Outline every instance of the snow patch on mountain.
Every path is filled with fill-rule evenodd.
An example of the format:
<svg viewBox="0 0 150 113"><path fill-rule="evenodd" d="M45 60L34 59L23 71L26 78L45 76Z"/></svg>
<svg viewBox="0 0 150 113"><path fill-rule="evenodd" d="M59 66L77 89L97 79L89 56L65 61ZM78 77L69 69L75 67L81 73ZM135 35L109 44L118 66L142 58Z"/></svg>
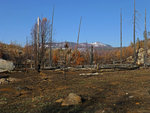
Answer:
<svg viewBox="0 0 150 113"><path fill-rule="evenodd" d="M82 49L83 50L87 48L90 48L92 45L94 48L101 49L107 49L112 48L112 46L98 42L93 42L95 43L79 43L78 45L78 49ZM69 47L73 49L76 48L77 44L78 43L73 42L53 42L52 47L53 48L64 48L64 45L67 43L68 43ZM46 47L49 47L49 44L46 44Z"/></svg>
<svg viewBox="0 0 150 113"><path fill-rule="evenodd" d="M99 42L95 42L90 44L93 45L94 47L105 46L103 47L108 46L104 44Z"/></svg>

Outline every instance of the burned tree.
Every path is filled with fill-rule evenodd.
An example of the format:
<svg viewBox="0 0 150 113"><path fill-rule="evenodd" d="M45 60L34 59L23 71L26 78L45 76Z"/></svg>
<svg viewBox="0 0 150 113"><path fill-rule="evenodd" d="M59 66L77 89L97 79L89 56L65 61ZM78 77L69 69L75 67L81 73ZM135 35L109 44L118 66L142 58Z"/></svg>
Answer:
<svg viewBox="0 0 150 113"><path fill-rule="evenodd" d="M77 60L78 54L79 50L78 52L79 40L80 32L82 19L82 15L80 18L79 30L78 33L77 41L77 45L75 49L75 55L74 64Z"/></svg>
<svg viewBox="0 0 150 113"><path fill-rule="evenodd" d="M37 56L37 64L35 65L37 65L36 69L39 73L40 67L40 59L39 58L40 52L39 47L40 49L39 45L40 47L40 41L39 37L40 33L39 35L40 31L40 18L38 16L37 23L37 39L36 44L37 42L37 54L36 52Z"/></svg>
<svg viewBox="0 0 150 113"><path fill-rule="evenodd" d="M140 40L138 36L137 41L137 49L139 52L140 47L141 48L140 44Z"/></svg>
<svg viewBox="0 0 150 113"><path fill-rule="evenodd" d="M93 63L93 46L91 46L90 59L90 65L94 64Z"/></svg>
<svg viewBox="0 0 150 113"><path fill-rule="evenodd" d="M38 58L37 53L38 55L37 51L38 53L37 46L37 22L32 29L31 31L32 43L33 47L34 61L34 65L36 71L38 68Z"/></svg>
<svg viewBox="0 0 150 113"><path fill-rule="evenodd" d="M42 65L42 67L44 67L45 57L46 47L45 45L47 41L49 34L49 27L50 29L49 21L45 18L42 19L42 22L38 16L37 22L34 26L34 28L33 28L31 33L33 42L34 54L35 69L39 72Z"/></svg>
<svg viewBox="0 0 150 113"><path fill-rule="evenodd" d="M50 43L49 48L50 48L49 59L50 67L52 67L52 62L53 64L52 59L52 41L53 37L52 39L53 35L53 24L54 12L54 8L53 8L52 21L51 25L50 28L51 26L50 31L50 41L49 45Z"/></svg>
<svg viewBox="0 0 150 113"><path fill-rule="evenodd" d="M120 62L122 65L122 10L121 8L120 17Z"/></svg>
<svg viewBox="0 0 150 113"><path fill-rule="evenodd" d="M145 25L144 38L144 66L146 66L147 62L147 35L146 22L146 8L145 11Z"/></svg>
<svg viewBox="0 0 150 113"><path fill-rule="evenodd" d="M135 36L135 23L136 19L135 14L136 16L135 12L136 14L135 10L136 12L135 7L135 0L134 1L134 19L133 32L133 38L134 50L134 64L136 64L136 59L137 61L136 55L137 57L136 52L136 44L135 39L136 41Z"/></svg>
<svg viewBox="0 0 150 113"><path fill-rule="evenodd" d="M79 40L80 32L82 19L82 17L81 15L80 21L78 34L77 43L77 48L78 50Z"/></svg>
<svg viewBox="0 0 150 113"><path fill-rule="evenodd" d="M40 28L41 26L40 30L41 28L41 34L40 32L41 36L40 39L41 37L40 46L40 64L42 67L43 69L44 67L45 59L45 55L46 49L45 45L48 40L49 30L49 20L48 22L47 18L43 18L41 24Z"/></svg>

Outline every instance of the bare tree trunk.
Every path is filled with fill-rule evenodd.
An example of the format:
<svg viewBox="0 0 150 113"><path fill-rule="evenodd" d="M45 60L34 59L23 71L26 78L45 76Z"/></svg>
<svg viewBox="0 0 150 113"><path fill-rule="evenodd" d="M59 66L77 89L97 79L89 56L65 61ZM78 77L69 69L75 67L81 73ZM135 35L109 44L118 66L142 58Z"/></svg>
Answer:
<svg viewBox="0 0 150 113"><path fill-rule="evenodd" d="M93 63L93 46L91 46L91 50L90 57L90 65L94 64Z"/></svg>
<svg viewBox="0 0 150 113"><path fill-rule="evenodd" d="M145 38L144 43L144 66L146 66L147 62L147 35L146 22L146 8L145 11L145 25L144 38Z"/></svg>
<svg viewBox="0 0 150 113"><path fill-rule="evenodd" d="M81 15L80 21L78 34L77 43L77 48L75 49L78 49L79 41L80 31L81 27L82 17Z"/></svg>
<svg viewBox="0 0 150 113"><path fill-rule="evenodd" d="M137 42L138 46L137 45L138 52L140 48L140 42L139 38L137 38Z"/></svg>
<svg viewBox="0 0 150 113"><path fill-rule="evenodd" d="M46 32L42 31L41 42L41 52L40 57L41 67L44 68L44 62L45 56L44 58L45 54L45 33Z"/></svg>
<svg viewBox="0 0 150 113"><path fill-rule="evenodd" d="M133 40L134 42L133 41L134 47L134 64L136 64L136 59L137 61L136 54L136 48L135 35L135 19L136 21L135 13L135 0L134 1L134 25L133 34L134 32L133 36Z"/></svg>
<svg viewBox="0 0 150 113"><path fill-rule="evenodd" d="M40 43L39 38L39 34L40 30L39 32L40 28L39 30L40 20L38 16L37 23L37 65L36 69L39 73L40 69L40 65L39 52L40 51L39 49Z"/></svg>
<svg viewBox="0 0 150 113"><path fill-rule="evenodd" d="M122 10L121 8L120 19L120 62L122 65Z"/></svg>
<svg viewBox="0 0 150 113"><path fill-rule="evenodd" d="M74 60L76 63L77 59L77 55L79 42L80 31L81 27L82 17L81 15L80 20L79 28L77 40L77 45L75 49L75 60Z"/></svg>
<svg viewBox="0 0 150 113"><path fill-rule="evenodd" d="M35 30L36 26L33 30L34 35L33 33L34 41L34 45L33 43L34 49L34 65L36 71L37 69L38 64L37 61L38 61L37 54L37 31Z"/></svg>
<svg viewBox="0 0 150 113"><path fill-rule="evenodd" d="M38 16L37 21L31 33L33 40L33 45L32 43L34 50L34 58L35 70L37 70L39 72L41 68L41 66L44 67L45 59L46 48L45 45L47 40L49 36L48 37L49 31L49 27L50 29L49 22L48 20L47 22L47 18L43 18L41 22L39 17Z"/></svg>
<svg viewBox="0 0 150 113"><path fill-rule="evenodd" d="M26 56L25 60L26 66L26 71L28 67L27 66L27 60L29 56L29 52L28 45L29 47L28 41L28 37L26 37Z"/></svg>
<svg viewBox="0 0 150 113"><path fill-rule="evenodd" d="M54 13L54 7L53 9L52 20L51 27L50 40L50 67L52 67L52 62L53 64L52 59L52 42L53 30L53 25Z"/></svg>

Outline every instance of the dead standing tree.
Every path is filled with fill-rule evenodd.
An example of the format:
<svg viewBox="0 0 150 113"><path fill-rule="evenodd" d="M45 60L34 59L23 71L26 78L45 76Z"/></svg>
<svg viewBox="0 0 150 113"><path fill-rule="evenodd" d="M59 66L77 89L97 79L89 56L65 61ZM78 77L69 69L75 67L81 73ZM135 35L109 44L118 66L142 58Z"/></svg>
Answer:
<svg viewBox="0 0 150 113"><path fill-rule="evenodd" d="M82 20L82 16L81 15L80 20L79 28L77 40L77 45L75 49L75 58L74 63L76 63L77 59L78 48L79 44L79 40L81 27Z"/></svg>
<svg viewBox="0 0 150 113"><path fill-rule="evenodd" d="M140 41L138 37L137 39L137 47L136 45L137 49L137 59L138 57L140 46Z"/></svg>
<svg viewBox="0 0 150 113"><path fill-rule="evenodd" d="M26 41L25 50L25 60L26 58L25 63L25 67L27 71L28 66L27 65L27 61L29 58L29 48L28 37L26 37Z"/></svg>
<svg viewBox="0 0 150 113"><path fill-rule="evenodd" d="M93 52L93 45L91 46L90 57L90 65L94 64L93 63L93 55L94 57Z"/></svg>
<svg viewBox="0 0 150 113"><path fill-rule="evenodd" d="M41 30L41 34L40 32L41 36L40 39L41 37L40 46L40 58L39 61L40 59L40 64L42 67L43 68L44 68L45 58L46 49L45 45L48 39L49 33L49 20L48 22L47 18L43 18L41 24L40 28Z"/></svg>
<svg viewBox="0 0 150 113"><path fill-rule="evenodd" d="M135 10L136 12L135 7L135 0L134 1L134 19L133 32L133 38L134 50L134 63L135 65L137 60L136 49L136 42L135 39L136 41L135 36L135 23L136 19L135 14L136 16L135 12L136 14Z"/></svg>
<svg viewBox="0 0 150 113"><path fill-rule="evenodd" d="M144 66L148 65L147 64L147 35L146 22L146 8L145 11L145 25L144 38Z"/></svg>
<svg viewBox="0 0 150 113"><path fill-rule="evenodd" d="M37 70L39 72L42 65L43 68L44 64L44 61L46 49L45 44L46 44L49 32L49 21L45 18L42 19L42 22L38 16L37 22L34 26L34 28L33 28L31 33L33 41L34 54L35 70Z"/></svg>
<svg viewBox="0 0 150 113"><path fill-rule="evenodd" d="M122 65L122 10L121 8L120 17L120 62Z"/></svg>
<svg viewBox="0 0 150 113"><path fill-rule="evenodd" d="M54 7L53 9L52 20L50 32L51 32L50 35L50 47L49 45L50 49L49 60L50 60L49 63L50 63L50 67L52 67L52 62L53 64L52 59L52 41L53 37L52 39L53 35L53 25L54 13Z"/></svg>
<svg viewBox="0 0 150 113"><path fill-rule="evenodd" d="M32 42L33 46L33 52L34 56L33 54L34 58L34 64L35 70L39 71L37 70L38 68L38 51L37 47L38 49L37 45L38 41L37 40L37 23L36 23L31 31Z"/></svg>
<svg viewBox="0 0 150 113"><path fill-rule="evenodd" d="M82 19L82 17L81 15L80 21L78 34L77 43L77 48L76 48L78 51L79 40L80 32Z"/></svg>

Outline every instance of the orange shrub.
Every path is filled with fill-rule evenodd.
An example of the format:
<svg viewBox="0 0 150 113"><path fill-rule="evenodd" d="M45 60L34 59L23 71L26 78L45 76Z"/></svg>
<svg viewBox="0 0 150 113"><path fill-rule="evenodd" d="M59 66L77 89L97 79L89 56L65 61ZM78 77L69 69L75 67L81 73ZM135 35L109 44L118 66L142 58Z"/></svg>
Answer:
<svg viewBox="0 0 150 113"><path fill-rule="evenodd" d="M76 65L83 65L85 60L84 59L83 57L78 57L76 61Z"/></svg>
<svg viewBox="0 0 150 113"><path fill-rule="evenodd" d="M59 53L58 50L54 50L53 53L53 58L52 58L54 65L57 65L58 64L59 56L58 57Z"/></svg>

